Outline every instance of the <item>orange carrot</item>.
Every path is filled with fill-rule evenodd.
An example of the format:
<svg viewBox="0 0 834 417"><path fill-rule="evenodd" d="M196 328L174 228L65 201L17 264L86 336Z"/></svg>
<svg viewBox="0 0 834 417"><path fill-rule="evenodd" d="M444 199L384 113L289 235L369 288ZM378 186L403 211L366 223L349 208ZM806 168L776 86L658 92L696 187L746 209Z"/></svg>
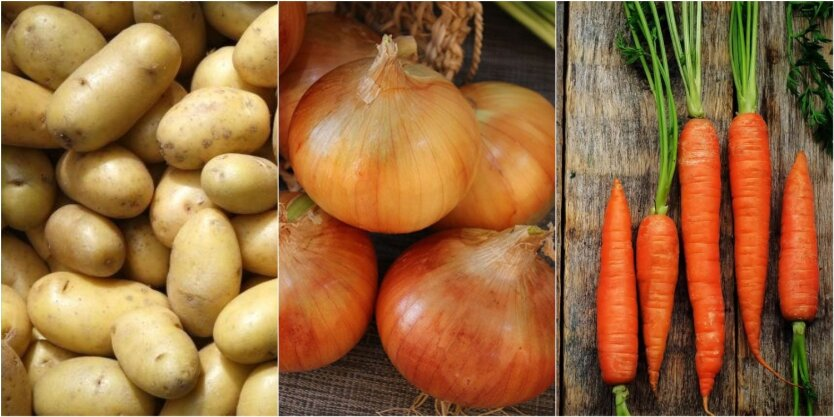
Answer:
<svg viewBox="0 0 834 417"><path fill-rule="evenodd" d="M625 400L628 394L624 384L630 383L635 378L638 358L638 317L631 216L626 198L620 181L615 179L603 220L600 273L597 289L597 343L600 366L604 383L614 386L617 415L628 415Z"/></svg>

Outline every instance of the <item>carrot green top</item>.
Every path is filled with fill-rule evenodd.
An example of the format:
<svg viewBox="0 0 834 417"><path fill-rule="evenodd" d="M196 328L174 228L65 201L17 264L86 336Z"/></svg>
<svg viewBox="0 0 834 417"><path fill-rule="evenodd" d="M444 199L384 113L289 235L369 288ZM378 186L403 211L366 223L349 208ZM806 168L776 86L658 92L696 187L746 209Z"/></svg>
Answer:
<svg viewBox="0 0 834 417"><path fill-rule="evenodd" d="M758 103L756 76L757 48L758 16L759 4L755 1L748 2L733 2L730 23L730 32L729 41L734 83L737 97L739 114L750 113L757 113Z"/></svg>
<svg viewBox="0 0 834 417"><path fill-rule="evenodd" d="M671 41L680 73L682 77L686 95L687 110L690 118L705 118L701 97L702 89L701 53L702 6L701 2L686 1L680 3L681 24L680 33L683 37L682 42L679 33L674 11L674 7L672 1L665 1L664 4Z"/></svg>

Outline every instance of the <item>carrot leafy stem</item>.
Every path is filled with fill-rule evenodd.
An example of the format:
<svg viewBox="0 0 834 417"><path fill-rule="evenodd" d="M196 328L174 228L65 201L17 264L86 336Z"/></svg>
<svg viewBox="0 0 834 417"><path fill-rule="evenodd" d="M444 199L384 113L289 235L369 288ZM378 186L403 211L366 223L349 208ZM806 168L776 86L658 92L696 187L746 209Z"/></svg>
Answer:
<svg viewBox="0 0 834 417"><path fill-rule="evenodd" d="M750 113L756 113L758 106L758 95L756 77L758 24L759 4L755 1L747 2L733 2L730 21L730 34L729 38L733 77L737 98L739 114Z"/></svg>
<svg viewBox="0 0 834 417"><path fill-rule="evenodd" d="M813 404L816 398L810 379L810 375L805 342L805 332L806 324L802 321L795 321L792 326L793 332L791 347L792 382L796 385L793 387L794 407L794 416L806 415L813 416Z"/></svg>
<svg viewBox="0 0 834 417"><path fill-rule="evenodd" d="M680 3L681 26L679 32L674 11L674 7L672 1L665 1L664 4L671 42L678 66L683 82L686 95L687 110L690 117L695 118L701 118L705 116L702 103L701 40L702 26L702 7L701 2L685 1Z"/></svg>
<svg viewBox="0 0 834 417"><path fill-rule="evenodd" d="M616 416L629 416L631 415L627 407L627 401L629 394L627 387L624 385L618 385L613 387L613 391L615 398L615 410Z"/></svg>

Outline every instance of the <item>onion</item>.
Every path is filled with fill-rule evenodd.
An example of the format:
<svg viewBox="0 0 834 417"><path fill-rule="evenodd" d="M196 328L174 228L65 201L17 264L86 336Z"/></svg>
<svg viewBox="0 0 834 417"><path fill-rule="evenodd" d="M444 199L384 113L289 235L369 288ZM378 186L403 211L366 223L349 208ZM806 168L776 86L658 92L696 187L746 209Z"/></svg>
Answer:
<svg viewBox="0 0 834 417"><path fill-rule="evenodd" d="M279 9L279 74L283 73L293 60L300 48L303 38L306 19L306 6L305 2L280 2Z"/></svg>
<svg viewBox="0 0 834 417"><path fill-rule="evenodd" d="M409 382L438 399L467 407L487 408L504 407L534 398L555 381L555 300L554 269L537 255L538 248L552 235L534 226L518 226L502 232L474 229L460 229L441 232L419 242L405 252L392 266L384 278L376 307L377 324L384 349L396 368Z"/></svg>
<svg viewBox="0 0 834 417"><path fill-rule="evenodd" d="M317 204L333 216L349 224L372 232L407 233L427 227L446 215L463 199L473 180L483 148L473 110L458 89L441 75L428 67L398 59L398 46L386 35L379 46L377 58L357 60L334 69L310 87L296 108L289 131L290 158L298 181Z"/></svg>
<svg viewBox="0 0 834 417"><path fill-rule="evenodd" d="M464 86L460 90L474 106L486 150L472 187L467 195L455 209L438 223L439 228L452 228L471 227L500 230L519 224L534 224L541 220L554 205L555 181L555 109L544 97L529 89L503 82L482 82Z"/></svg>
<svg viewBox="0 0 834 417"><path fill-rule="evenodd" d="M304 194L281 192L279 200L281 210L279 240L279 368L281 372L307 371L328 365L345 355L363 336L369 323L376 295L378 278L375 252L367 233L342 223L315 207L313 202Z"/></svg>
<svg viewBox="0 0 834 417"><path fill-rule="evenodd" d="M376 54L376 46L381 37L368 27L351 18L343 17L330 13L316 13L308 16L302 45L292 64L282 73L279 88L279 100L280 104L279 121L280 154L286 158L288 154L288 133L291 117L299 101L304 93L311 85L328 72L341 65L357 59L372 57Z"/></svg>

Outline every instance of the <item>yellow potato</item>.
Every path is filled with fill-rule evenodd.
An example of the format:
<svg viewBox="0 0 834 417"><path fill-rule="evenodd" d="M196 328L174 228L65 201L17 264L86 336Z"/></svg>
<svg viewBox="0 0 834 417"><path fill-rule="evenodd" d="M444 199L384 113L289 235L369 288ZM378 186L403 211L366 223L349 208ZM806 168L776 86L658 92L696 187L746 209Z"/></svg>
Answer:
<svg viewBox="0 0 834 417"><path fill-rule="evenodd" d="M259 274L270 276L277 276L277 262L279 222L276 209L259 214L249 215L239 215L231 220L240 245L243 264L245 270Z"/></svg>
<svg viewBox="0 0 834 417"><path fill-rule="evenodd" d="M0 65L0 69L5 72L16 75L20 75L21 73L20 69L15 65L9 53L8 49L6 45L6 36L11 25L7 19L4 16L0 21L2 21L2 42L0 42L0 55L2 55L2 65Z"/></svg>
<svg viewBox="0 0 834 417"><path fill-rule="evenodd" d="M124 313L141 307L154 306L168 307L168 301L165 295L143 284L127 280L90 277L70 272L55 272L44 277L33 285L27 301L28 312L34 326L52 343L73 352L84 354L108 356L113 354L110 335L110 330L114 322Z"/></svg>
<svg viewBox="0 0 834 417"><path fill-rule="evenodd" d="M0 246L2 250L2 260L0 260L0 269L2 269L2 283L11 287L25 300L28 295L30 287L39 279L49 273L47 266L31 246L15 237L11 234L3 231Z"/></svg>
<svg viewBox="0 0 834 417"><path fill-rule="evenodd" d="M157 306L154 306L131 311L121 316L113 325L111 332L113 350L120 366L131 381L145 391L157 397L169 399L182 397L192 390L197 383L201 371L197 348L187 333L183 331L179 318L169 309Z"/></svg>
<svg viewBox="0 0 834 417"><path fill-rule="evenodd" d="M76 354L53 344L45 339L40 339L34 341L23 358L23 363L28 373L29 381L32 386L48 371L63 361L77 356Z"/></svg>
<svg viewBox="0 0 834 417"><path fill-rule="evenodd" d="M26 370L21 360L12 347L11 347L3 340L0 355L2 355L2 384L0 384L2 391L2 408L0 412L3 416L14 415L32 415L32 390L28 380Z"/></svg>
<svg viewBox="0 0 834 417"><path fill-rule="evenodd" d="M0 134L3 144L32 148L60 148L60 144L52 136L48 130L45 121L47 109L53 95L51 91L33 82L4 71L2 75L2 99L0 103L2 111Z"/></svg>
<svg viewBox="0 0 834 417"><path fill-rule="evenodd" d="M234 415L241 390L250 371L251 366L236 363L224 357L213 343L201 349L199 355L202 373L195 388L184 397L166 401L159 415L168 416L197 415Z"/></svg>
<svg viewBox="0 0 834 417"><path fill-rule="evenodd" d="M194 72L191 83L191 91L209 87L231 87L251 92L260 96L267 104L270 109L274 111L276 105L277 99L274 89L270 88L259 87L246 82L240 77L234 67L232 58L234 49L234 46L225 46L207 55L199 64Z"/></svg>
<svg viewBox="0 0 834 417"><path fill-rule="evenodd" d="M274 2L244 1L234 1L230 2L222 1L203 1L202 5L206 20L210 25L223 35L234 40L238 40L254 20L271 6L275 3Z"/></svg>
<svg viewBox="0 0 834 417"><path fill-rule="evenodd" d="M45 229L45 236L51 251L52 256L59 262L76 271L86 274L99 277L106 277L114 274L120 270L125 260L125 242L122 233L112 221L82 206L75 204L70 204L55 211L48 220Z"/></svg>
<svg viewBox="0 0 834 417"><path fill-rule="evenodd" d="M110 415L114 416L129 415L152 415L155 407L154 398L131 383L115 360L109 358L85 356L73 358L63 361L44 374L33 386L33 400L35 413L39 415Z"/></svg>
<svg viewBox="0 0 834 417"><path fill-rule="evenodd" d="M220 154L236 152L243 153L251 153L265 143L270 133L270 114L266 104L260 97L250 92L228 87L207 87L192 92L168 111L159 123L157 136L163 156L169 165L182 169L200 169L208 160Z"/></svg>
<svg viewBox="0 0 834 417"><path fill-rule="evenodd" d="M59 7L41 5L27 9L21 13L13 23L7 36L9 52L16 66L32 80L50 89L54 90L81 64L105 46L106 40L96 28L81 16Z"/></svg>
<svg viewBox="0 0 834 417"><path fill-rule="evenodd" d="M219 315L215 324L213 334L215 343L225 357L240 363L255 364L277 358L278 302L277 297L278 291L277 278L258 285L242 293L228 304Z"/></svg>
<svg viewBox="0 0 834 417"><path fill-rule="evenodd" d="M240 214L248 214L259 213L274 208L277 203L277 166L269 160L251 155L230 153L214 156L203 168L201 174L201 186L214 204L230 212Z"/></svg>
<svg viewBox="0 0 834 417"><path fill-rule="evenodd" d="M241 288L241 293L248 290L253 287L260 284L270 280L275 279L275 277L270 277L259 275L252 275L247 277L242 281Z"/></svg>
<svg viewBox="0 0 834 417"><path fill-rule="evenodd" d="M6 225L19 230L25 230L35 227L44 223L51 212L55 199L56 190L52 164L44 152L39 150L6 146L2 146L2 216Z"/></svg>
<svg viewBox="0 0 834 417"><path fill-rule="evenodd" d="M205 208L196 213L185 223L177 234L172 247L170 265L167 281L167 291L173 311L178 315L189 334L199 337L207 337L211 335L217 317L225 306L239 294L241 279L241 256L235 232L225 215L219 210L212 208Z"/></svg>
<svg viewBox="0 0 834 417"><path fill-rule="evenodd" d="M155 235L166 247L171 247L175 237L182 226L189 218L203 208L215 207L200 186L200 172L181 170L174 168L168 168L159 183L150 208L150 221Z"/></svg>
<svg viewBox="0 0 834 417"><path fill-rule="evenodd" d="M169 266L170 249L161 243L154 234L148 216L142 215L124 222L121 226L126 242L126 259L123 271L127 278L140 282L153 287L161 287L165 285Z"/></svg>
<svg viewBox="0 0 834 417"><path fill-rule="evenodd" d="M234 66L241 78L252 84L263 87L276 87L278 82L278 5L275 4L260 15L246 30L236 45L233 58Z"/></svg>
<svg viewBox="0 0 834 417"><path fill-rule="evenodd" d="M60 7L62 3L59 1L6 1L2 3L2 11L3 17L11 21L15 20L20 13L29 8L39 5L48 5Z"/></svg>
<svg viewBox="0 0 834 417"><path fill-rule="evenodd" d="M85 18L99 30L104 35L109 38L117 34L132 25L134 22L132 2L124 1L68 1L63 4L65 8Z"/></svg>
<svg viewBox="0 0 834 417"><path fill-rule="evenodd" d="M2 339L12 347L19 356L23 356L27 349L31 340L32 334L32 326L28 316L25 300L12 288L3 284L2 295L2 312L0 316L2 319Z"/></svg>
<svg viewBox="0 0 834 417"><path fill-rule="evenodd" d="M251 372L245 382L241 391L236 411L237 416L278 416L278 400L277 396L278 388L278 373L277 364L270 362L261 365Z"/></svg>
<svg viewBox="0 0 834 417"><path fill-rule="evenodd" d="M179 75L189 75L205 55L206 41L206 33L205 22L200 5L195 2L149 1L133 2L133 11L136 22L152 23L160 26L167 30L176 38L182 53L182 64L179 70Z"/></svg>
<svg viewBox="0 0 834 417"><path fill-rule="evenodd" d="M159 122L168 110L185 97L187 92L183 86L174 81L152 108L145 113L118 142L137 156L147 164L155 164L165 161L159 148L159 144L156 138L156 133Z"/></svg>
<svg viewBox="0 0 834 417"><path fill-rule="evenodd" d="M113 218L132 218L144 212L152 200L154 187L152 177L144 164L135 154L118 145L112 144L91 152L83 153L70 150L64 153L57 164L56 173L59 187L67 196L102 215Z"/></svg>
<svg viewBox="0 0 834 417"><path fill-rule="evenodd" d="M55 92L46 112L46 123L50 132L64 147L81 152L87 152L98 149L120 138L153 106L168 88L176 75L180 65L180 52L178 44L171 34L155 24L140 23L124 30L97 53L77 68Z"/></svg>

